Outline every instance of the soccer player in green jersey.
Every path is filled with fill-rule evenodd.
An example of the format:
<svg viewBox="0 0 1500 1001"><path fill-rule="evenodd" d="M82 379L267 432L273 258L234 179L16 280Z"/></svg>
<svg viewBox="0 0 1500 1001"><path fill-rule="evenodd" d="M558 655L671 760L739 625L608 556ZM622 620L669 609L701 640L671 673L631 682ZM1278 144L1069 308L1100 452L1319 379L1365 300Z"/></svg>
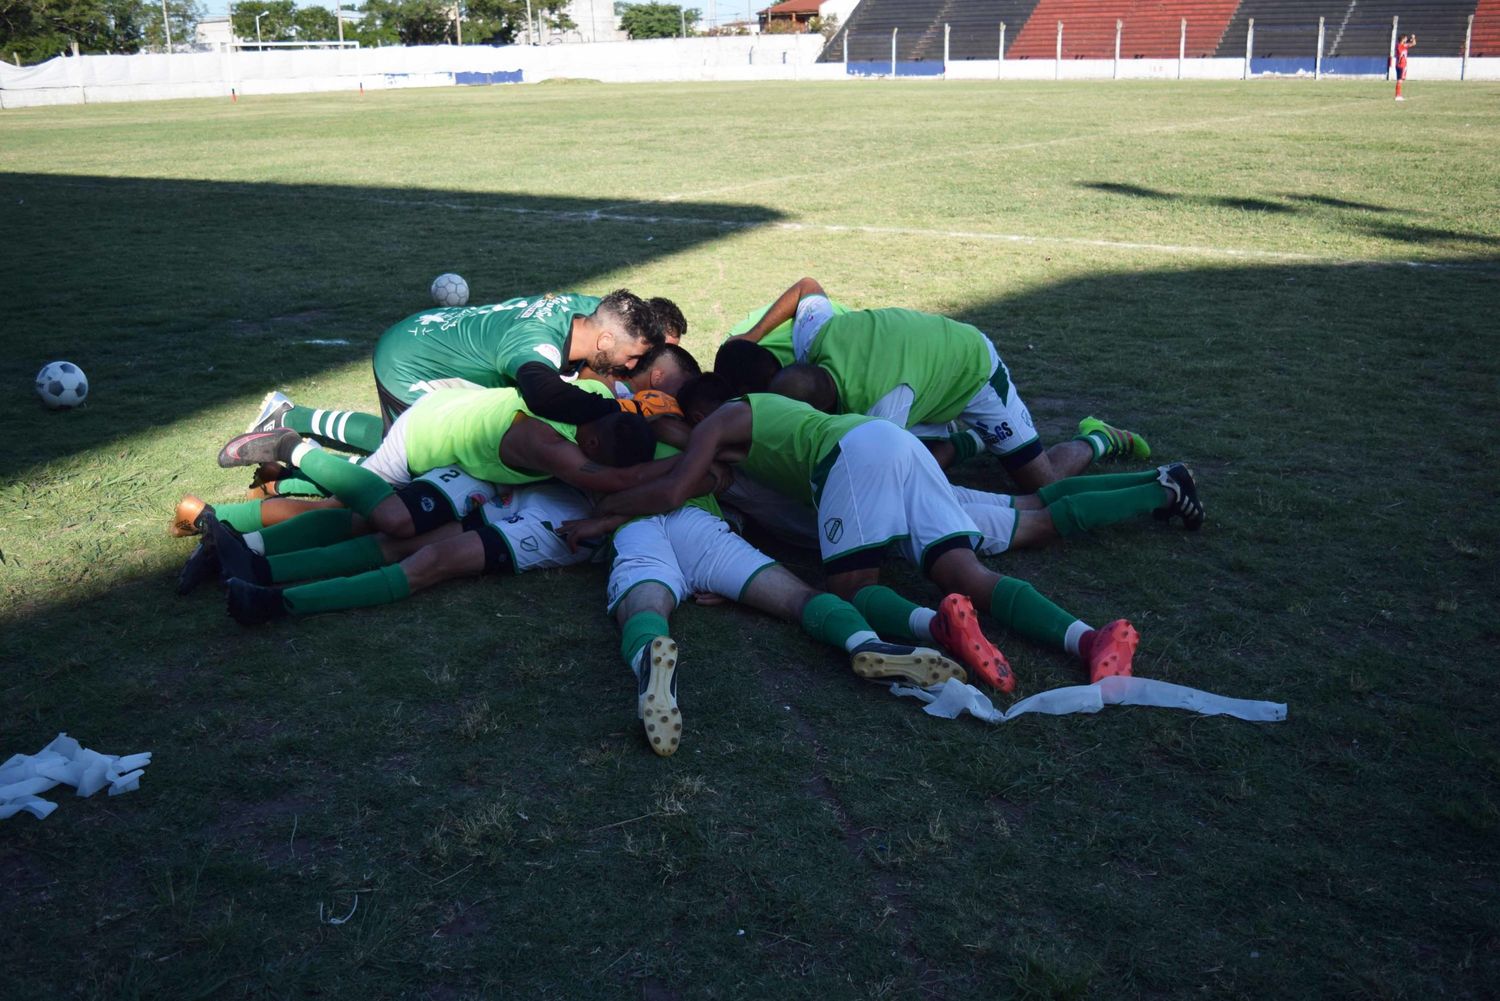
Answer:
<svg viewBox="0 0 1500 1001"><path fill-rule="evenodd" d="M664 757L675 752L681 739L682 717L677 698L678 645L670 636L668 621L673 610L689 595L726 597L786 621L799 623L809 635L844 650L856 675L876 681L905 681L928 687L954 677L965 681L964 670L934 649L884 642L852 605L833 595L816 591L731 530L710 490L717 490L722 478L714 471L696 486L703 491L672 512L636 518L621 515L576 520L563 527L571 543L612 533L614 553L606 604L621 628L623 657L637 678L637 712L653 750ZM657 456L676 451L659 444Z"/></svg>
<svg viewBox="0 0 1500 1001"><path fill-rule="evenodd" d="M988 608L996 619L1023 635L1083 659L1092 682L1109 675L1128 674L1139 636L1123 618L1096 630L1049 601L1026 582L997 574L978 561L973 548L982 533L961 507L930 453L911 435L889 422L861 415L827 415L797 401L766 393L727 401L727 388L706 376L684 388L680 398L689 416L709 412L695 427L679 465L656 481L605 497L596 509L599 514L653 513L677 507L722 450L755 479L815 508L819 526L819 543L830 592L851 601L882 636L935 640L985 681L1007 692L1015 685L1008 665L973 623L973 604ZM893 544L945 592L944 604L956 607L952 617L966 625L961 635L945 637L934 629L944 621L934 610L921 608L877 583L885 549Z"/></svg>
<svg viewBox="0 0 1500 1001"><path fill-rule="evenodd" d="M246 465L271 458L291 462L347 505L347 510L318 510L243 536L214 510L206 509L201 522L229 588L230 614L249 625L287 614L302 614L390 601L454 576L493 571L512 564L499 538L479 532L469 517L497 495L496 485L516 487L556 478L578 490L610 491L643 482L670 469L675 460L649 463L655 444L643 418L613 407L607 416L578 428L533 417L513 389L444 389L429 394L398 418L379 450L360 466L314 450L291 429L244 434L224 446L220 465ZM363 574L280 591L267 585L355 570ZM556 518L556 525L588 509L581 501ZM364 529L373 529L381 535L354 537Z"/></svg>
<svg viewBox="0 0 1500 1001"><path fill-rule="evenodd" d="M649 349L681 336L687 325L679 309L668 299L643 300L623 288L601 298L572 293L520 297L496 304L432 309L408 317L383 332L374 351L374 374L383 420L368 414L298 406L280 392L269 393L247 431L266 431L282 427L346 444L359 451L373 452L396 417L424 394L438 388L516 387L534 415L576 425L602 417L609 407L591 395L579 391L562 377L586 369L605 377L627 376Z"/></svg>
<svg viewBox="0 0 1500 1001"><path fill-rule="evenodd" d="M933 449L945 461L968 456L982 448L997 456L1014 480L1026 491L1081 472L1094 460L1111 454L1148 458L1149 446L1139 437L1089 417L1080 423L1080 436L1044 449L1028 410L991 340L975 327L941 316L902 308L837 312L816 279L803 278L786 291L743 337L751 342L791 320L791 351L796 362L816 366L779 371L769 390L801 399L829 412L869 414L890 420L924 438L940 441ZM955 420L973 430L971 434L949 435L946 425Z"/></svg>

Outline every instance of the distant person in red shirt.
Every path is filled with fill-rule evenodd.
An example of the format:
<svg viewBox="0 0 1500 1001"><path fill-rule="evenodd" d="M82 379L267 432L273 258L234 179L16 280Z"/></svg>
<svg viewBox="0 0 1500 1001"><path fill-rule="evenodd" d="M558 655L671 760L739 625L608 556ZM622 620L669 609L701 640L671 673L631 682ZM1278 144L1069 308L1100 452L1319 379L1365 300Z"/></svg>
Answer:
<svg viewBox="0 0 1500 1001"><path fill-rule="evenodd" d="M1417 40L1415 34L1401 36L1396 46L1395 54L1396 89L1395 100L1400 101L1406 100L1402 94L1402 84L1407 75L1408 57L1408 50L1416 44Z"/></svg>

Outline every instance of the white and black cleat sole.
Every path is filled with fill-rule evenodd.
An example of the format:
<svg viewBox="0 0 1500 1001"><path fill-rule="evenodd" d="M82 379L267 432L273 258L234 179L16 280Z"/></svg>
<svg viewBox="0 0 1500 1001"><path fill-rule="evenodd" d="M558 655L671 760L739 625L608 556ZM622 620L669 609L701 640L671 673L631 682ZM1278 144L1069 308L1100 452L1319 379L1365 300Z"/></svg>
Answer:
<svg viewBox="0 0 1500 1001"><path fill-rule="evenodd" d="M678 654L677 643L668 637L662 636L653 639L646 652L648 660L643 669L648 672L646 686L638 698L638 715L642 721L646 738L652 749L659 756L670 756L678 749L682 733L682 716L676 700L674 680Z"/></svg>

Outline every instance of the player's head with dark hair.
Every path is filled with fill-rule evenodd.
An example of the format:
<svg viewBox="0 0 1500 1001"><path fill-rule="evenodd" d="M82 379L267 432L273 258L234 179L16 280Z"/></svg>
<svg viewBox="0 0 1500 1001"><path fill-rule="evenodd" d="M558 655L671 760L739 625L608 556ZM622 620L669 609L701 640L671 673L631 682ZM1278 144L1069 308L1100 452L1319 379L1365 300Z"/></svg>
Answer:
<svg viewBox="0 0 1500 1001"><path fill-rule="evenodd" d="M639 359L652 348L665 343L657 315L649 304L626 289L618 289L605 296L587 319L585 330L594 337L594 343L584 361L597 373L623 378L634 369Z"/></svg>
<svg viewBox="0 0 1500 1001"><path fill-rule="evenodd" d="M803 402L824 413L834 413L838 405L837 387L830 373L818 365L806 363L797 363L782 369L770 381L769 392Z"/></svg>
<svg viewBox="0 0 1500 1001"><path fill-rule="evenodd" d="M714 364L714 373L725 379L735 395L766 392L772 377L781 369L781 364L770 350L757 343L741 338L731 338L719 347Z"/></svg>
<svg viewBox="0 0 1500 1001"><path fill-rule="evenodd" d="M687 380L677 392L678 403L688 421L693 424L697 424L727 401L737 396L727 381L715 373L706 373Z"/></svg>
<svg viewBox="0 0 1500 1001"><path fill-rule="evenodd" d="M638 414L616 411L577 428L577 443L588 458L603 465L618 467L630 466L651 460L654 456L656 440L648 422Z"/></svg>
<svg viewBox="0 0 1500 1001"><path fill-rule="evenodd" d="M629 378L625 380L635 393L655 389L673 396L687 379L701 374L701 367L692 354L679 345L669 343L653 349L642 358Z"/></svg>
<svg viewBox="0 0 1500 1001"><path fill-rule="evenodd" d="M647 301L656 316L666 342L675 345L688 333L688 324L684 315L675 302L664 297L653 297Z"/></svg>

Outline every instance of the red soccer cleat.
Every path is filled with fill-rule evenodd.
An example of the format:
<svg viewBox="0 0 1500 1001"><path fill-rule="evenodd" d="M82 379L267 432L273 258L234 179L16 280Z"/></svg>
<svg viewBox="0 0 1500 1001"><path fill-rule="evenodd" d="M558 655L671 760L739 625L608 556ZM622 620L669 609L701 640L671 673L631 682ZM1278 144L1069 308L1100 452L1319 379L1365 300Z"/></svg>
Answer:
<svg viewBox="0 0 1500 1001"><path fill-rule="evenodd" d="M980 630L973 604L967 596L955 593L947 596L940 602L931 629L934 640L970 671L977 678L1005 693L1013 692L1015 680L1006 657Z"/></svg>
<svg viewBox="0 0 1500 1001"><path fill-rule="evenodd" d="M1088 658L1091 684L1110 676L1131 676L1133 655L1139 643L1139 633L1126 619L1120 619L1111 622L1095 632Z"/></svg>

